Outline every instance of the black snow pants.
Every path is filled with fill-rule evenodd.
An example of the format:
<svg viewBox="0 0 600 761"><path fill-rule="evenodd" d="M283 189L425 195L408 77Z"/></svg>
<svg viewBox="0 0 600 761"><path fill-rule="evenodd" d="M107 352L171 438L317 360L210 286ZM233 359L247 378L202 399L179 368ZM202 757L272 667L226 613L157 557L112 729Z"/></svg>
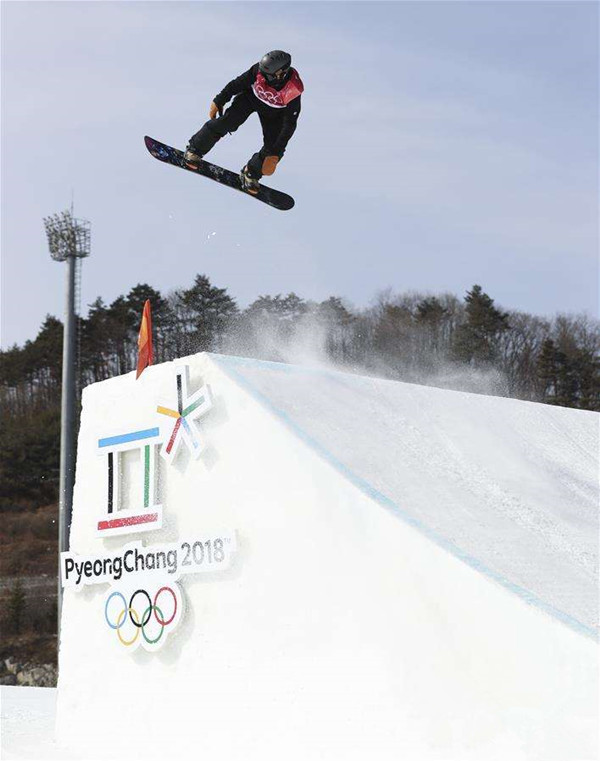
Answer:
<svg viewBox="0 0 600 761"><path fill-rule="evenodd" d="M248 118L254 111L258 113L263 133L263 147L247 161L248 173L251 177L258 180L262 177L262 167L264 159L270 155L278 155L280 159L285 151L275 152L273 148L281 132L283 121L283 109L279 110L262 104L251 92L244 92L236 95L231 104L220 117L207 121L201 129L190 138L189 144L193 151L203 156L207 154L222 137L229 133L235 132Z"/></svg>

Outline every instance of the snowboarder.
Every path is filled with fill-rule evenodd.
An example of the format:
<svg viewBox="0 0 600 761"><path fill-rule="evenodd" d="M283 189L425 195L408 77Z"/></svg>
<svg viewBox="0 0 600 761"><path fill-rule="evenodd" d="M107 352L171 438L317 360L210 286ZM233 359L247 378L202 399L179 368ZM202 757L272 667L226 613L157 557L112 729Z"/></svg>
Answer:
<svg viewBox="0 0 600 761"><path fill-rule="evenodd" d="M272 175L285 152L287 145L295 130L301 106L301 97L304 87L298 73L291 65L291 56L284 51L276 50L266 54L247 71L227 84L211 103L209 111L210 120L190 139L183 158L188 164L197 165L222 137L237 130L253 112L257 112L261 123L263 134L263 147L254 154L240 172L242 187L249 192L255 194L259 192L259 180L264 175ZM224 105L233 97L233 101L223 114Z"/></svg>

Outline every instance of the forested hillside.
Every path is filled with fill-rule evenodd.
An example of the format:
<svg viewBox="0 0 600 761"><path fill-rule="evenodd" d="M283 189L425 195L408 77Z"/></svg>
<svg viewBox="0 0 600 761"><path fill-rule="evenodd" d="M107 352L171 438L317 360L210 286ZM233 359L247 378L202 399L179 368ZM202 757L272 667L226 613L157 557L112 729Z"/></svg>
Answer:
<svg viewBox="0 0 600 761"><path fill-rule="evenodd" d="M318 303L294 295L261 296L243 310L224 288L215 287L205 275L198 275L191 286L165 295L146 284L139 284L107 306L100 297L78 321L79 387L133 370L137 359L137 336L144 301L151 299L156 363L204 350L281 361L329 361L349 370L391 378L600 411L600 324L585 315L560 315L548 319L520 312L503 312L477 284L461 299L451 294L381 293L370 308L357 310L337 296ZM1 436L0 441L0 509L14 510L24 506L35 507L56 501L58 477L62 341L62 322L48 315L35 339L0 353Z"/></svg>

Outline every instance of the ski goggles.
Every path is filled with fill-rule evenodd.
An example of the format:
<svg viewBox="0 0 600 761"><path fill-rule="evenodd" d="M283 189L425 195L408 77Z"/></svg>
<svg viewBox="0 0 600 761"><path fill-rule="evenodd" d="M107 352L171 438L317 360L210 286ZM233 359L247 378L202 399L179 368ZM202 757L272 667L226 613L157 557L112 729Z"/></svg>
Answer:
<svg viewBox="0 0 600 761"><path fill-rule="evenodd" d="M280 69L273 74L263 73L264 76L267 82L276 82L280 81L285 77L288 72L290 67L286 67L281 69Z"/></svg>

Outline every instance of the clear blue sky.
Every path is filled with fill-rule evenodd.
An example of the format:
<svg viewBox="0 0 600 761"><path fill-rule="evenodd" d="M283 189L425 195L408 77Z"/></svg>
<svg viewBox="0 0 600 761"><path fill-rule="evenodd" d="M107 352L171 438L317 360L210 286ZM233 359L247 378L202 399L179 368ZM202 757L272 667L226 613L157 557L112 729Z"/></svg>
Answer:
<svg viewBox="0 0 600 761"><path fill-rule="evenodd" d="M306 298L344 297L362 307L385 287L462 293L477 282L502 306L543 314L598 309L598 4L590 2L219 2L3 2L2 13L2 347L34 337L47 312L63 317L64 266L50 260L41 218L69 207L74 192L75 214L92 221L92 256L83 264L83 308L99 295L108 302L143 281L163 291L190 285L196 273L204 273L245 305L261 294L295 291ZM229 81L274 47L290 50L306 85L298 130L271 184L291 193L298 203L292 212L280 213L208 181L153 161L143 146L144 133L182 147L205 120L211 99ZM259 122L253 117L235 135L225 138L210 155L215 162L237 170L260 145Z"/></svg>

